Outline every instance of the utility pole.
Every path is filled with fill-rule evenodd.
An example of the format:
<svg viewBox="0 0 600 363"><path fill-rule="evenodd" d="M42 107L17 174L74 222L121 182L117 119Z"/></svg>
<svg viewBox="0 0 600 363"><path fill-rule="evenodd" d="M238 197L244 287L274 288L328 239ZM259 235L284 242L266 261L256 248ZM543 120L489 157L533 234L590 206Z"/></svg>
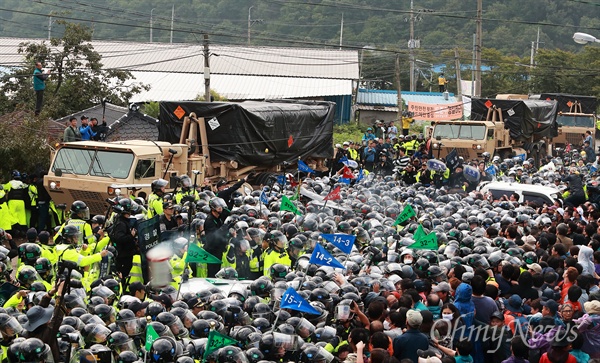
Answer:
<svg viewBox="0 0 600 363"><path fill-rule="evenodd" d="M51 40L52 22L52 16L49 16L48 27L48 40Z"/></svg>
<svg viewBox="0 0 600 363"><path fill-rule="evenodd" d="M210 75L209 52L209 38L208 34L204 34L203 50L204 56L204 69L205 91L205 102L211 102L210 87Z"/></svg>
<svg viewBox="0 0 600 363"><path fill-rule="evenodd" d="M471 71L471 92L470 96L473 97L475 96L475 86L476 60L476 50L477 38L475 32L473 35L473 53Z"/></svg>
<svg viewBox="0 0 600 363"><path fill-rule="evenodd" d="M476 96L479 97L481 96L481 63L482 41L482 13L483 3L482 5L483 0L477 0L477 18L476 25L477 23L476 33L477 37L476 50L476 70L475 83L476 81L475 88Z"/></svg>
<svg viewBox="0 0 600 363"><path fill-rule="evenodd" d="M456 70L457 86L457 95L456 97L460 99L462 94L461 89L461 69L458 48L455 48L454 53L455 51L455 66Z"/></svg>
<svg viewBox="0 0 600 363"><path fill-rule="evenodd" d="M172 6L171 29L170 27L170 42L172 45L173 41L173 36L174 18L174 3Z"/></svg>
<svg viewBox="0 0 600 363"><path fill-rule="evenodd" d="M410 7L410 25L409 27L410 31L409 50L410 72L410 92L414 92L416 88L415 85L414 72L415 74L415 59L414 50L415 46L414 33L414 15L413 0L411 0Z"/></svg>
<svg viewBox="0 0 600 363"><path fill-rule="evenodd" d="M398 122L402 122L402 104L401 91L400 70L400 53L396 54L395 67L395 73L397 88L397 101L398 113L397 118Z"/></svg>
<svg viewBox="0 0 600 363"><path fill-rule="evenodd" d="M250 45L251 39L251 27L252 23L251 16L251 10L253 7L254 6L250 6L248 10L248 22L247 39L248 45Z"/></svg>
<svg viewBox="0 0 600 363"><path fill-rule="evenodd" d="M342 15L341 21L340 34L340 42L339 44L340 48L338 49L342 50L343 34L344 15L344 13L343 12Z"/></svg>
<svg viewBox="0 0 600 363"><path fill-rule="evenodd" d="M153 11L156 9L154 8L151 9L150 26L150 43L154 42L153 41Z"/></svg>

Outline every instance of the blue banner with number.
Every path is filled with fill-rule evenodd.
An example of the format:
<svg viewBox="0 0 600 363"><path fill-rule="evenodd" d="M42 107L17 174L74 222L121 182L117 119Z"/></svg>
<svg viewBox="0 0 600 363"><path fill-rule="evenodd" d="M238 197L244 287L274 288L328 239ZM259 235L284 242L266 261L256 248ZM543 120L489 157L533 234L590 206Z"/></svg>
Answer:
<svg viewBox="0 0 600 363"><path fill-rule="evenodd" d="M281 308L289 309L311 314L317 315L320 313L312 306L301 296L298 293L294 288L290 287L283 293L281 298L280 307Z"/></svg>
<svg viewBox="0 0 600 363"><path fill-rule="evenodd" d="M357 237L353 235L343 234L321 234L321 237L331 243L342 251L346 254L350 254L356 238Z"/></svg>
<svg viewBox="0 0 600 363"><path fill-rule="evenodd" d="M260 202L265 205L268 205L268 198L265 192L266 191L262 191L261 195L260 196Z"/></svg>
<svg viewBox="0 0 600 363"><path fill-rule="evenodd" d="M334 257L321 245L317 244L310 258L309 263L323 266L329 266L334 268L338 268L345 269L345 267Z"/></svg>

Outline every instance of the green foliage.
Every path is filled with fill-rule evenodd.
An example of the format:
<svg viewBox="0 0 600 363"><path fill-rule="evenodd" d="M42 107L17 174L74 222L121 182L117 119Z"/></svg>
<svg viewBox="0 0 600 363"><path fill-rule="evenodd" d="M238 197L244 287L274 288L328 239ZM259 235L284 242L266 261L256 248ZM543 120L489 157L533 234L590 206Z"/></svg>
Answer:
<svg viewBox="0 0 600 363"><path fill-rule="evenodd" d="M158 118L160 111L159 102L151 102L144 104L142 107L142 111L143 113L155 118L158 119Z"/></svg>
<svg viewBox="0 0 600 363"><path fill-rule="evenodd" d="M0 159L4 161L0 165L0 178L6 180L12 170L19 170L22 172L37 172L48 169L50 157L50 148L47 143L46 139L48 131L47 121L33 117L33 114L26 114L18 111L10 121L0 123Z"/></svg>
<svg viewBox="0 0 600 363"><path fill-rule="evenodd" d="M333 136L334 140L334 144L341 144L346 141L360 142L365 131L365 127L360 125L357 123L348 123L350 124L338 125L334 125L334 134Z"/></svg>
<svg viewBox="0 0 600 363"><path fill-rule="evenodd" d="M228 101L228 99L226 97L222 96L217 92L215 90L211 89L210 92L212 101ZM205 99L204 94L201 94L196 97L195 101L204 101Z"/></svg>
<svg viewBox="0 0 600 363"><path fill-rule="evenodd" d="M0 101L9 112L15 109L31 109L35 102L35 96L32 86L32 76L36 61L41 61L44 66L51 69L51 73L46 82L46 90L44 94L44 106L41 117L56 119L92 106L99 103L104 98L111 103L126 106L129 98L147 87L136 84L127 85L132 78L131 72L112 69L102 69L101 57L99 53L94 50L91 44L91 30L85 25L60 21L55 22L64 28L63 36L59 38L53 38L49 41L20 43L19 53L23 54L23 64L13 70L13 74L7 74L0 79L2 94L6 95L6 99Z"/></svg>

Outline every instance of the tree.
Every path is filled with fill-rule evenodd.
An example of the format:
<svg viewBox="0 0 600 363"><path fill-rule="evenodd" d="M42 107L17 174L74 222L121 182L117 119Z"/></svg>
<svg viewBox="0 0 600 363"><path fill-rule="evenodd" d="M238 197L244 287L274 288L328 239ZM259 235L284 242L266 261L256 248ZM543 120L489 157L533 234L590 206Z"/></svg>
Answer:
<svg viewBox="0 0 600 363"><path fill-rule="evenodd" d="M76 23L71 23L59 20L57 25L64 26L64 35L60 38L52 38L49 43L44 40L40 43L26 42L20 44L19 51L24 57L24 63L5 76L1 80L3 94L8 95L5 101L9 110L17 108L22 109L32 109L35 97L32 87L32 76L36 61L41 61L46 67L51 69L51 76L47 79L42 117L55 119L90 107L101 102L104 97L113 104L126 105L129 98L142 90L144 86L130 81L134 78L130 72L116 69L104 69L101 60L101 55L95 51L91 43L91 29L84 25Z"/></svg>

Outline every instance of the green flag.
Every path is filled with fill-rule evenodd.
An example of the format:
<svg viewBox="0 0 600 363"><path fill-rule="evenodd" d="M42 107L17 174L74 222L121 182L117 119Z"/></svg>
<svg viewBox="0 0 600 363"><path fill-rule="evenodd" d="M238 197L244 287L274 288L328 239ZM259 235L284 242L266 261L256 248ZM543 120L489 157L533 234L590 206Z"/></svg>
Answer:
<svg viewBox="0 0 600 363"><path fill-rule="evenodd" d="M159 338L159 335L151 325L147 325L146 337L146 341L145 346L146 351L150 351L152 344L155 340Z"/></svg>
<svg viewBox="0 0 600 363"><path fill-rule="evenodd" d="M297 208L290 200L286 195L282 196L280 211L289 211L295 213L293 214L301 215L301 213Z"/></svg>
<svg viewBox="0 0 600 363"><path fill-rule="evenodd" d="M403 211L399 214L396 220L393 225L394 226L398 225L408 220L412 217L416 216L416 214L412 206L407 204Z"/></svg>
<svg viewBox="0 0 600 363"><path fill-rule="evenodd" d="M209 333L208 338L206 345L204 354L203 359L207 360L206 359L210 354L216 350L225 346L238 344L238 341L226 335L224 335L215 330L211 330Z"/></svg>
<svg viewBox="0 0 600 363"><path fill-rule="evenodd" d="M413 236L413 238L415 241L419 241L419 240L427 235L423 228L421 224L419 224L419 225Z"/></svg>
<svg viewBox="0 0 600 363"><path fill-rule="evenodd" d="M291 200L298 200L299 198L300 185L298 185L298 186L295 193L290 199Z"/></svg>
<svg viewBox="0 0 600 363"><path fill-rule="evenodd" d="M415 240L417 241L406 248L409 248L419 250L437 250L438 248L437 236L436 236L435 232L432 232L424 236L419 240Z"/></svg>
<svg viewBox="0 0 600 363"><path fill-rule="evenodd" d="M194 244L190 244L187 252L186 263L203 263L216 264L220 264L222 261L213 255L209 253L200 247Z"/></svg>

